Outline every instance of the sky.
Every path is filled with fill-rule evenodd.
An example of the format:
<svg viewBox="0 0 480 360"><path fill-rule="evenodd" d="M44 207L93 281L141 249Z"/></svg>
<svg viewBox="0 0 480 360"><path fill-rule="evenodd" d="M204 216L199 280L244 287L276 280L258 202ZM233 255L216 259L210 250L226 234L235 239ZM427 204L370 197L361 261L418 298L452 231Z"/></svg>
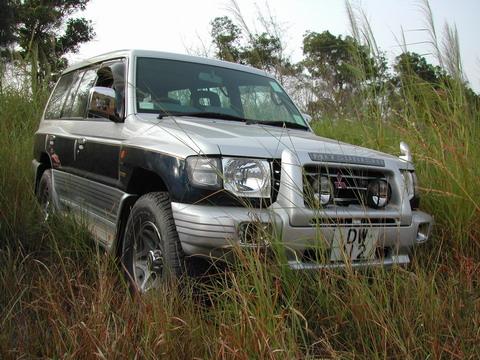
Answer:
<svg viewBox="0 0 480 360"><path fill-rule="evenodd" d="M166 51L170 52L198 54L211 46L210 29L209 22L217 16L232 15L229 9L232 0L91 0L81 15L92 21L97 35L94 40L81 46L79 53L72 56L70 62L88 58L112 50L131 48ZM391 62L401 51L402 29L407 45L407 49L424 55L430 63L436 63L432 48L428 42L430 38L426 30L425 19L420 6L421 0L352 0L351 4L356 8L361 8L366 14L380 49L384 51ZM267 0L271 13L284 31L282 35L287 45L287 52L295 62L302 58L302 37L307 30L318 32L328 30L335 35L350 35L350 28L344 0ZM480 43L478 39L480 32L480 0L429 0L438 34L442 38L445 23L456 26L460 41L463 69L470 84L476 92L480 94ZM266 0L236 0L248 24L252 29L260 28L258 21L258 9L262 9L265 15Z"/></svg>

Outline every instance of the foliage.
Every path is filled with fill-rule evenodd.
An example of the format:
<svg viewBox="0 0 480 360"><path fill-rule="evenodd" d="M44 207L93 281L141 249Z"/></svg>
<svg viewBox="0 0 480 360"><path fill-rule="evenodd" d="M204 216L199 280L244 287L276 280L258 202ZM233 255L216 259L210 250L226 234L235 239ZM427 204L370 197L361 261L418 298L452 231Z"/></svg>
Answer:
<svg viewBox="0 0 480 360"><path fill-rule="evenodd" d="M281 50L281 44L280 39L265 32L260 34L256 34L250 38L249 44L243 49L242 57L247 64L270 71L283 62L280 56Z"/></svg>
<svg viewBox="0 0 480 360"><path fill-rule="evenodd" d="M397 152L398 140L407 138L414 152L422 193L422 208L434 215L437 223L434 237L415 251L412 264L408 268L376 269L367 272L327 270L323 271L295 272L282 265L282 255L267 257L256 251L237 252L238 262L232 268L200 278L170 284L144 297L131 297L114 261L92 244L85 227L68 217L52 218L52 222L44 225L40 220L40 211L32 191L33 181L30 169L32 138L45 101L45 95L38 97L9 90L0 95L0 187L0 294L0 358L159 358L366 358L480 358L479 340L480 255L478 167L470 165L480 162L478 114L465 105L460 92L439 93L414 77L409 77L416 97L406 97L404 119L392 114L387 124L365 112L354 120L316 120L312 125L318 134L393 153ZM440 102L431 103L432 96L437 96ZM282 247L272 238L274 246Z"/></svg>
<svg viewBox="0 0 480 360"><path fill-rule="evenodd" d="M433 85L438 86L446 75L445 71L439 66L435 66L428 63L425 57L413 52L405 52L397 56L394 66L395 71L399 79L413 75L424 81Z"/></svg>
<svg viewBox="0 0 480 360"><path fill-rule="evenodd" d="M251 32L248 28L243 31L241 27L246 25L236 24L230 17L224 16L215 18L210 22L212 42L215 47L215 56L219 59L253 66L267 71L281 78L284 76L295 72L295 70L283 53L283 47L282 42L279 36L266 27L264 31L259 33L255 32Z"/></svg>
<svg viewBox="0 0 480 360"><path fill-rule="evenodd" d="M480 102L480 98L468 85L461 77L454 77L441 67L432 65L422 56L418 54L410 52L405 52L397 56L394 66L395 75L391 80L391 85L393 86L394 92L390 94L391 107L396 109L399 113L406 109L403 103L398 104L396 95L404 96L408 92L411 94L412 87L410 85L417 82L423 83L425 87L434 89L439 95L446 91L457 91L456 87L458 87L472 109L479 108ZM441 100L436 97L432 101Z"/></svg>
<svg viewBox="0 0 480 360"><path fill-rule="evenodd" d="M211 34L212 40L216 48L215 56L222 60L234 62L240 62L240 44L241 30L238 26L234 24L232 20L226 16L218 17L212 20L210 24L211 26Z"/></svg>
<svg viewBox="0 0 480 360"><path fill-rule="evenodd" d="M2 24L2 31L9 35L0 45L5 46L12 42L19 46L21 55L31 66L32 87L35 92L38 85L51 80L53 75L63 70L67 65L67 60L64 55L73 52L77 52L80 44L91 40L95 36L91 22L82 17L74 18L71 15L80 10L84 10L89 0L54 0L46 2L39 0L27 0L23 1L12 1L8 2L10 10L16 15L9 23Z"/></svg>
<svg viewBox="0 0 480 360"><path fill-rule="evenodd" d="M307 32L303 37L303 50L304 58L301 63L314 83L311 89L317 100L309 103L309 111L314 115L335 113L341 116L347 114L352 106L352 99L367 87L372 86L377 86L377 79L384 80L387 68L385 57L373 57L368 47L362 45L351 36L334 36L328 30L321 33Z"/></svg>
<svg viewBox="0 0 480 360"><path fill-rule="evenodd" d="M0 48L7 46L14 42L15 38L14 30L15 24L15 8L14 0L2 0L0 3Z"/></svg>
<svg viewBox="0 0 480 360"><path fill-rule="evenodd" d="M439 49L438 40L428 3L423 5L429 28L428 32L433 34L432 43L438 56L439 66L430 64L425 57L404 48L404 52L397 57L389 69L384 53L378 48L365 13L361 12L359 22L353 9L347 1L347 12L351 23L353 36L336 36L327 31L320 33L306 31L303 40L303 59L294 65L284 54L285 48L280 37L277 25L264 26L265 32L253 32L248 28L236 1L232 0L233 13L235 21L226 16L214 19L211 23L212 29L211 34L217 57L224 60L242 63L264 69L277 77L304 111L315 117L334 118L357 117L359 111L365 111L384 116L392 112L401 112L405 110L402 103L409 81L408 77L415 77L423 82L425 86L440 90L454 86L461 86L470 104L480 104L480 99L462 77L456 29L446 28L444 53ZM259 13L262 25L268 22L263 15ZM362 22L364 28L358 28ZM269 20L273 21L270 13Z"/></svg>
<svg viewBox="0 0 480 360"><path fill-rule="evenodd" d="M303 64L312 77L322 79L330 84L334 91L338 91L354 87L357 82L377 76L379 72L384 69L379 69L370 55L369 49L359 43L349 35L344 38L340 35L336 37L328 31L322 33L308 32L304 35L303 42L303 52L305 56ZM354 65L357 61L357 58L365 71L363 73L357 70Z"/></svg>

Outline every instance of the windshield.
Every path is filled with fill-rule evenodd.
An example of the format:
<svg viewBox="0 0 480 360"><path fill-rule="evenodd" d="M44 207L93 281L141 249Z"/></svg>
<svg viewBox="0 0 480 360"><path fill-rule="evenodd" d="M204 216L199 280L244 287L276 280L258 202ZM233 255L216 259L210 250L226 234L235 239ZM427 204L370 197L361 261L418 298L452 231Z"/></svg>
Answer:
<svg viewBox="0 0 480 360"><path fill-rule="evenodd" d="M244 119L258 121L265 124L277 122L293 123L307 127L305 121L288 96L274 79L268 77L231 69L203 64L172 60L140 57L137 61L136 90L137 112L156 113L182 115L204 113L226 114L225 120Z"/></svg>

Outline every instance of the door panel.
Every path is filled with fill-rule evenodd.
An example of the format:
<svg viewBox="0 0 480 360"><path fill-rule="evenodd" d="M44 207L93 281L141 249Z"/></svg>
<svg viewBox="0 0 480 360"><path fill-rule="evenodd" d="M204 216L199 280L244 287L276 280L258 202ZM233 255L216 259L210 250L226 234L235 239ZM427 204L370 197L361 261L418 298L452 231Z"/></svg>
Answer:
<svg viewBox="0 0 480 360"><path fill-rule="evenodd" d="M86 70L78 89L72 112L78 114L82 111L74 110L80 107L85 108L85 118L75 123L70 131L76 138L73 150L74 156L74 172L89 179L110 185L117 185L119 171L118 167L119 159L120 145L123 139L123 123L115 123L107 119L99 118L90 114L87 109L88 105L88 95L92 86L109 86L119 93L120 102L116 105L123 110L125 73L125 59L119 59L104 63L97 67Z"/></svg>
<svg viewBox="0 0 480 360"><path fill-rule="evenodd" d="M59 197L62 208L71 210L75 214L86 220L95 237L106 245L111 245L115 234L120 200L125 194L117 188L118 184L119 171L118 167L120 146L125 137L123 123L115 123L107 119L95 118L88 118L87 109L90 88L95 85L98 79L97 72L101 65L100 63L86 69L79 70L74 73L65 75L59 83L57 96L53 96L47 109L47 121L43 121L39 131L45 138L44 148L52 160L54 186Z"/></svg>
<svg viewBox="0 0 480 360"><path fill-rule="evenodd" d="M74 147L74 172L81 176L107 184L112 185L116 185L118 181L118 169L120 145L122 143L118 140L114 140L103 137L93 136L92 132L104 135L108 134L114 136L121 137L122 124L117 124L110 122L102 124L100 121L87 121L77 127L82 129L74 129L76 137ZM84 130L85 123L89 123L89 130Z"/></svg>
<svg viewBox="0 0 480 360"><path fill-rule="evenodd" d="M74 161L73 154L72 150L74 145L74 138L66 136L63 134L53 134L51 133L46 136L46 150L49 155L54 169L58 169L64 171L71 171L73 166Z"/></svg>

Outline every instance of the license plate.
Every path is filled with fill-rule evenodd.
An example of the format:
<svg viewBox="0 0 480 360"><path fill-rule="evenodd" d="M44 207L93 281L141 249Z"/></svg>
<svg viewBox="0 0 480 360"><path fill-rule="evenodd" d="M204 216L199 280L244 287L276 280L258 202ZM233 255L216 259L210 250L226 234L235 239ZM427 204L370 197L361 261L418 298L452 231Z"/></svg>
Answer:
<svg viewBox="0 0 480 360"><path fill-rule="evenodd" d="M374 258L375 253L375 248L378 237L378 229L368 228L335 228L331 249L331 261L366 260Z"/></svg>

